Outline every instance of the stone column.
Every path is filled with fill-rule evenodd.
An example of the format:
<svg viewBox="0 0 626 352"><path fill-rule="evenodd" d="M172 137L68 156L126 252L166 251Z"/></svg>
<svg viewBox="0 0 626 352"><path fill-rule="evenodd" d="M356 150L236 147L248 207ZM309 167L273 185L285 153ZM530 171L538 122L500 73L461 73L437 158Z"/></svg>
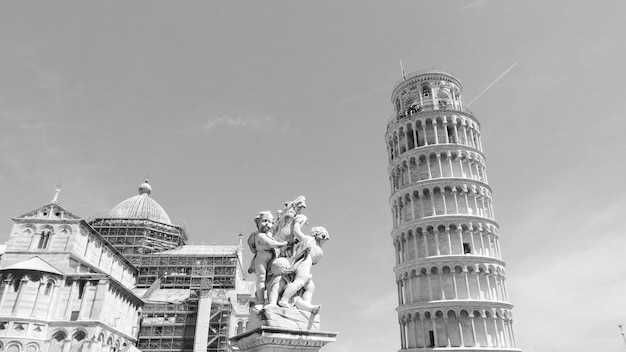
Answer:
<svg viewBox="0 0 626 352"><path fill-rule="evenodd" d="M325 345L336 340L337 333L331 332L300 330L296 330L274 327L262 326L253 330L245 332L230 339L231 343L239 348L239 351L246 352L314 352L318 351Z"/></svg>

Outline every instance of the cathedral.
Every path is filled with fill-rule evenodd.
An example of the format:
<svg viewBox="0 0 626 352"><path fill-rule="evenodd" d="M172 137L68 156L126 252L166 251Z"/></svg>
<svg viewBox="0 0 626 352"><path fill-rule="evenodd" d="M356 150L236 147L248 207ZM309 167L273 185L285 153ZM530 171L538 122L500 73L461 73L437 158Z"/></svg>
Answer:
<svg viewBox="0 0 626 352"><path fill-rule="evenodd" d="M57 200L58 190L52 202L15 218L8 243L0 249L0 350L11 352L79 352L123 352L128 350L180 352L204 351L215 352L228 350L228 337L243 331L247 322L255 283L244 280L241 236L235 245L188 245L186 228L172 223L166 212L150 195L152 189L147 180L139 188L139 194L122 201L106 215L87 221L61 206Z"/></svg>

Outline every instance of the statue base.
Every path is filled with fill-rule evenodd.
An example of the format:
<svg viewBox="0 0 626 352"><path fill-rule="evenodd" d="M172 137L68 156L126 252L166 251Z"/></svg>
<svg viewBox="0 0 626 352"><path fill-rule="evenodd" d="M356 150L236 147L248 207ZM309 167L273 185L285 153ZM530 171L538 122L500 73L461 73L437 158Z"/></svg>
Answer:
<svg viewBox="0 0 626 352"><path fill-rule="evenodd" d="M256 314L251 314L248 323L247 330L253 330L263 326L268 326L295 330L320 331L320 318L319 314L315 314L302 310L294 308L285 308L278 306L266 306Z"/></svg>
<svg viewBox="0 0 626 352"><path fill-rule="evenodd" d="M317 352L322 347L328 343L336 341L337 333L331 332L300 330L289 329L277 327L262 326L255 329L249 330L230 339L232 345L242 352Z"/></svg>

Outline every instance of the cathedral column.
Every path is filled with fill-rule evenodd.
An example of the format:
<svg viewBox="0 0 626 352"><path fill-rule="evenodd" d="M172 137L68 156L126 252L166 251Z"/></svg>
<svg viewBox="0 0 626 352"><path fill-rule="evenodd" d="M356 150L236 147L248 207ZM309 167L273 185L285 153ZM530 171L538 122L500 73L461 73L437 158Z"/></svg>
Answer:
<svg viewBox="0 0 626 352"><path fill-rule="evenodd" d="M64 317L65 320L69 321L70 319L71 313L71 309L75 290L77 285L77 281L74 280L72 283L67 304L65 308Z"/></svg>
<svg viewBox="0 0 626 352"><path fill-rule="evenodd" d="M59 290L60 292L60 284L56 282L53 285L52 290L50 302L51 302L50 306L49 306L46 314L46 318L47 320L51 320L55 318L54 314L56 311L59 305L60 295Z"/></svg>
<svg viewBox="0 0 626 352"><path fill-rule="evenodd" d="M2 291L2 295L0 298L0 312L5 303L7 291L9 290L11 280L5 278L5 279L2 280L3 289Z"/></svg>
<svg viewBox="0 0 626 352"><path fill-rule="evenodd" d="M21 278L20 277L19 283L18 290L14 304L12 309L12 313L14 316L17 312L17 309L19 305L21 299L23 295L23 289L27 282L29 281L27 276L26 275Z"/></svg>
<svg viewBox="0 0 626 352"><path fill-rule="evenodd" d="M36 312L37 312L36 309L40 299L42 287L45 287L46 284L42 282L40 282L37 291L33 306L30 313L30 317L34 317Z"/></svg>

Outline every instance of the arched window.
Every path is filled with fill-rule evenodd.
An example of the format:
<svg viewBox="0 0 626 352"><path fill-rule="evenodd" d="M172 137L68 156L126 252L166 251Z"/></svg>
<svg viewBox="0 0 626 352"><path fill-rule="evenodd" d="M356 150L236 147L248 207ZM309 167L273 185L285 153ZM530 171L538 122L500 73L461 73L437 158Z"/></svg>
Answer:
<svg viewBox="0 0 626 352"><path fill-rule="evenodd" d="M49 296L51 293L54 285L53 282L49 281L46 285L44 292L44 295Z"/></svg>
<svg viewBox="0 0 626 352"><path fill-rule="evenodd" d="M236 333L238 335L244 332L244 330L243 321L239 321L237 324L237 328Z"/></svg>
<svg viewBox="0 0 626 352"><path fill-rule="evenodd" d="M63 350L63 346L65 342L66 335L64 331L56 331L52 336L52 338L50 344L49 352L60 352Z"/></svg>
<svg viewBox="0 0 626 352"><path fill-rule="evenodd" d="M78 330L73 334L71 344L71 352L82 352L85 339L86 335L84 331Z"/></svg>
<svg viewBox="0 0 626 352"><path fill-rule="evenodd" d="M37 249L46 249L48 246L50 240L51 232L49 231L43 231L41 234Z"/></svg>
<svg viewBox="0 0 626 352"><path fill-rule="evenodd" d="M32 343L28 345L27 345L25 349L25 352L38 352L39 350L39 346L36 344Z"/></svg>

